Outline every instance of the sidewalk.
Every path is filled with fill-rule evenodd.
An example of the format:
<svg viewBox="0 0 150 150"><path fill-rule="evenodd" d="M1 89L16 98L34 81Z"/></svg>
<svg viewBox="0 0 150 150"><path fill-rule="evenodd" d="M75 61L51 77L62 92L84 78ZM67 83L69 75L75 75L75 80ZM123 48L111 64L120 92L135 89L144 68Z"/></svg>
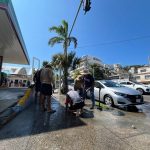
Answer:
<svg viewBox="0 0 150 150"><path fill-rule="evenodd" d="M77 117L71 113L65 113L64 101L65 97L63 95L59 95L55 93L52 102L52 106L56 111L53 115L46 112L41 112L39 109L39 105L34 103L5 126L0 130L0 149L3 150L48 150L81 150L149 150L149 130L145 133L138 129L132 129L130 125L132 119L128 120L126 116L117 116L113 114L117 110L113 110L113 112L107 111L100 111L95 108L93 112L89 108L90 106L85 107L84 114L82 117ZM90 101L87 103L90 104Z"/></svg>

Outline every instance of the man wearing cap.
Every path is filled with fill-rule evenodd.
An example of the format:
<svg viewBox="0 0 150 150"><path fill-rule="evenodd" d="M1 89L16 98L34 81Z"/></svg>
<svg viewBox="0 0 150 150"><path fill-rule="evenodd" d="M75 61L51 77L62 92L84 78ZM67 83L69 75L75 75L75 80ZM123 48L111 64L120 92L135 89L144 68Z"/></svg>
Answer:
<svg viewBox="0 0 150 150"><path fill-rule="evenodd" d="M92 103L92 107L89 109L94 109L95 104L94 89L94 79L90 72L87 70L83 70L81 73L83 76L84 92L84 99L86 96L86 94L89 89L90 93Z"/></svg>

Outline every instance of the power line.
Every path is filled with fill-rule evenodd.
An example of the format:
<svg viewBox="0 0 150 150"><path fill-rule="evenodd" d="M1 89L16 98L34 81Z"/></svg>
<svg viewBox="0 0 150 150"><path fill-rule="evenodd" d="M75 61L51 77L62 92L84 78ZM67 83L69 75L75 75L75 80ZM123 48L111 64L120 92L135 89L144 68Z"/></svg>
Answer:
<svg viewBox="0 0 150 150"><path fill-rule="evenodd" d="M83 2L83 0L81 0L80 4L77 11L75 18L73 22L73 24L70 31L69 36L69 38L71 34L76 21L80 10Z"/></svg>
<svg viewBox="0 0 150 150"><path fill-rule="evenodd" d="M150 38L150 35L146 35L148 36L141 36L134 38L122 40L114 41L107 42L101 43L92 44L80 46L81 47L77 47L78 50L80 48L83 49L81 48L94 47L106 45L110 45L123 43L137 40Z"/></svg>

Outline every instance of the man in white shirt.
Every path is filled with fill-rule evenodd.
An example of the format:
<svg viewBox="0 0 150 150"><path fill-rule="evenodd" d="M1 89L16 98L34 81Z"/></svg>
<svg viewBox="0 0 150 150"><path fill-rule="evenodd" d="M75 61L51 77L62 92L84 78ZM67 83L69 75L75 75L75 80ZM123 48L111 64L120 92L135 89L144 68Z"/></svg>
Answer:
<svg viewBox="0 0 150 150"><path fill-rule="evenodd" d="M84 106L84 102L81 98L78 92L79 91L77 91L72 90L68 92L66 98L66 104L67 108L69 103L70 105L70 109L73 110L82 109Z"/></svg>

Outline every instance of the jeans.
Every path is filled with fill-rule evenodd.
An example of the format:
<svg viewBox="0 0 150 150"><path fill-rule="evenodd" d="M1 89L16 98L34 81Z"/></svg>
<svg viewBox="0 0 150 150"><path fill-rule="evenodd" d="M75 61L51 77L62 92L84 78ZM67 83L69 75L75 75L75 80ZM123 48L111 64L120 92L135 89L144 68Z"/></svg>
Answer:
<svg viewBox="0 0 150 150"><path fill-rule="evenodd" d="M84 100L86 97L88 91L90 92L90 98L92 102L92 107L94 107L95 105L94 87L86 88L84 89ZM88 89L89 89L89 90ZM87 91L88 90L88 91Z"/></svg>

